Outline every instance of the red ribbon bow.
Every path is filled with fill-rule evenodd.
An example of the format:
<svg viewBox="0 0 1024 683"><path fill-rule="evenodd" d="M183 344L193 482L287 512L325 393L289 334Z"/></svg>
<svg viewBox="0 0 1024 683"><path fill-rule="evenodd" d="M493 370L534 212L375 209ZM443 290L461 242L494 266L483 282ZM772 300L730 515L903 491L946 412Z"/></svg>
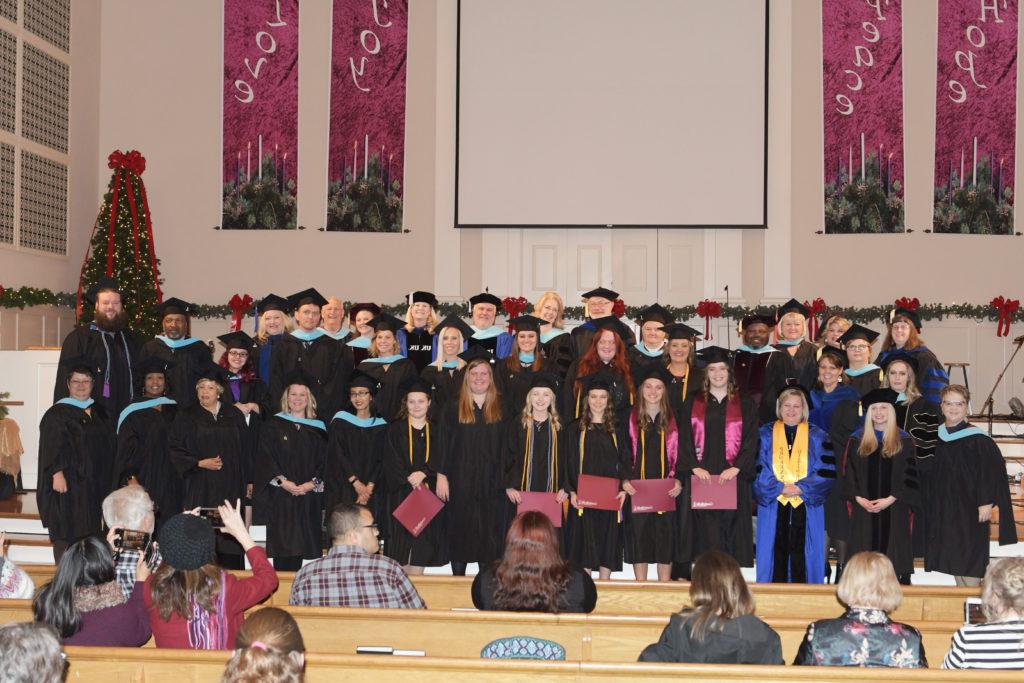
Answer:
<svg viewBox="0 0 1024 683"><path fill-rule="evenodd" d="M619 298L614 301L612 308L612 313L615 317L620 318L625 315L626 309L625 303L623 299Z"/></svg>
<svg viewBox="0 0 1024 683"><path fill-rule="evenodd" d="M146 162L141 153L136 150L132 150L127 153L123 153L119 150L116 150L108 156L108 167L113 170L120 169L125 169L137 175L141 175L144 171L146 167Z"/></svg>
<svg viewBox="0 0 1024 683"><path fill-rule="evenodd" d="M3 295L5 291L5 288L2 286L0 286L0 299L1 301L3 299Z"/></svg>
<svg viewBox="0 0 1024 683"><path fill-rule="evenodd" d="M806 300L803 302L810 312L810 319L808 322L808 334L812 340L817 339L819 330L819 321L818 316L828 311L825 301L819 297L810 302Z"/></svg>
<svg viewBox="0 0 1024 683"><path fill-rule="evenodd" d="M705 341L709 341L713 339L710 324L711 320L721 316L722 308L720 304L713 300L703 300L697 304L697 315L705 319Z"/></svg>
<svg viewBox="0 0 1024 683"><path fill-rule="evenodd" d="M230 331L235 332L240 330L243 316L249 311L253 303L253 298L248 294L241 296L237 293L229 300L228 304L232 311L232 316L230 326Z"/></svg>
<svg viewBox="0 0 1024 683"><path fill-rule="evenodd" d="M529 301L525 298L520 296L518 297L507 297L502 300L502 307L510 320L520 316L526 309ZM512 332L512 325L509 325L509 331Z"/></svg>
<svg viewBox="0 0 1024 683"><path fill-rule="evenodd" d="M1020 305L1019 300L1014 300L1006 299L1001 295L994 298L990 303L992 307L996 309L998 316L997 329L996 333L997 337L1009 335L1010 327L1013 315L1018 309Z"/></svg>
<svg viewBox="0 0 1024 683"><path fill-rule="evenodd" d="M904 297L896 300L894 305L898 308L903 308L912 311L917 311L920 305L919 300L915 297L911 299Z"/></svg>

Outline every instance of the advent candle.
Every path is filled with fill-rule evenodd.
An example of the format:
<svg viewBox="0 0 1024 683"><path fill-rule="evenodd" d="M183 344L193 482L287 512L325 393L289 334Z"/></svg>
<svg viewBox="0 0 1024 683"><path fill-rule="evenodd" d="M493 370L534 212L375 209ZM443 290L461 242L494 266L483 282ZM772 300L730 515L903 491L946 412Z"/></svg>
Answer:
<svg viewBox="0 0 1024 683"><path fill-rule="evenodd" d="M963 147L961 150L961 159L959 179L959 186L962 190L964 186L964 171L965 153Z"/></svg>
<svg viewBox="0 0 1024 683"><path fill-rule="evenodd" d="M849 151L849 163L848 165L849 169L848 182L852 183L853 179L853 163L852 146L850 146Z"/></svg>
<svg viewBox="0 0 1024 683"><path fill-rule="evenodd" d="M279 174L279 163L280 159L279 154L279 147L276 142L274 146L273 161L273 173L276 179Z"/></svg>
<svg viewBox="0 0 1024 683"><path fill-rule="evenodd" d="M885 184L884 182L883 155L883 149L884 145L880 143L877 156L878 176L880 186L884 188Z"/></svg>
<svg viewBox="0 0 1024 683"><path fill-rule="evenodd" d="M387 183L388 193L390 193L390 189L392 172L392 163L394 154L393 153L389 155L389 160L387 176Z"/></svg>
<svg viewBox="0 0 1024 683"><path fill-rule="evenodd" d="M386 146L382 145L381 152L379 159L379 163L378 170L379 178L382 184L384 184L384 167L383 163L385 152L385 147Z"/></svg>
<svg viewBox="0 0 1024 683"><path fill-rule="evenodd" d="M888 157L888 163L886 177L886 196L890 196L889 195L892 189L892 153L890 153Z"/></svg>
<svg viewBox="0 0 1024 683"><path fill-rule="evenodd" d="M247 182L251 181L251 140L247 144L247 155L246 174L246 178Z"/></svg>
<svg viewBox="0 0 1024 683"><path fill-rule="evenodd" d="M997 202L1001 203L1002 198L1003 194L1002 188L1003 174L1003 160L1001 157L1000 161L997 185Z"/></svg>
<svg viewBox="0 0 1024 683"><path fill-rule="evenodd" d="M241 156L240 151L237 154L237 160L235 182L237 188L241 178Z"/></svg>
<svg viewBox="0 0 1024 683"><path fill-rule="evenodd" d="M861 143L860 147L861 151L861 182L864 183L866 178L865 169L865 135L862 131L861 136Z"/></svg>
<svg viewBox="0 0 1024 683"><path fill-rule="evenodd" d="M973 139L973 163L972 182L972 186L977 186L977 138L976 135Z"/></svg>
<svg viewBox="0 0 1024 683"><path fill-rule="evenodd" d="M368 134L365 134L364 141L364 181L368 181L369 152L368 145Z"/></svg>
<svg viewBox="0 0 1024 683"><path fill-rule="evenodd" d="M283 156L282 171L282 193L287 187L287 152L285 152Z"/></svg>
<svg viewBox="0 0 1024 683"><path fill-rule="evenodd" d="M258 178L261 182L263 177L262 174L263 159L262 150L262 134L258 134Z"/></svg>
<svg viewBox="0 0 1024 683"><path fill-rule="evenodd" d="M841 184L841 179L843 171L843 165L842 167L841 156L837 160L837 173L835 183L837 191Z"/></svg>
<svg viewBox="0 0 1024 683"><path fill-rule="evenodd" d="M352 174L352 181L355 182L356 178L355 174L356 174L358 166L358 142L354 140L354 154Z"/></svg>

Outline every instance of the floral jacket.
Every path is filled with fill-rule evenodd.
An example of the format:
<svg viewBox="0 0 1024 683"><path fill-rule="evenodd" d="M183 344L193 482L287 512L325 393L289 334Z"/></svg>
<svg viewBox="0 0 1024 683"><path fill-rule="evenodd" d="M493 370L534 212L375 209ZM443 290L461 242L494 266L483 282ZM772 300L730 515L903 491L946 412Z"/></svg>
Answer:
<svg viewBox="0 0 1024 683"><path fill-rule="evenodd" d="M927 668L927 663L920 632L912 626L892 621L883 610L864 608L851 608L840 618L821 620L811 623L794 662L799 665L882 667L905 668Z"/></svg>

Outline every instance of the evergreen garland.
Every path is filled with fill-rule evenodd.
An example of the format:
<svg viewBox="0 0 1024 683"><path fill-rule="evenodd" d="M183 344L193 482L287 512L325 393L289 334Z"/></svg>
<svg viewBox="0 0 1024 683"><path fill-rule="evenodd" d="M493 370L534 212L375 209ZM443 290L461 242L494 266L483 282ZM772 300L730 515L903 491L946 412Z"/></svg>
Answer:
<svg viewBox="0 0 1024 683"><path fill-rule="evenodd" d="M390 178L390 158L386 165L379 154L373 154L367 165L367 177L359 178L357 169L347 169L343 181L331 183L328 188L327 231L392 232L402 232L403 201L400 195L401 185L400 180Z"/></svg>

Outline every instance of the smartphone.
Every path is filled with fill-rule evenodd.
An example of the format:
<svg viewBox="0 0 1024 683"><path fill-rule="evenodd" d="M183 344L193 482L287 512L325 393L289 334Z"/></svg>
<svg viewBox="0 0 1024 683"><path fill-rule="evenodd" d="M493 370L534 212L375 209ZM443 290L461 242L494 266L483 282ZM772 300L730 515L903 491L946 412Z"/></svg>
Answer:
<svg viewBox="0 0 1024 683"><path fill-rule="evenodd" d="M198 513L199 516L205 519L215 528L223 528L223 522L220 514L218 508L214 507L200 507Z"/></svg>
<svg viewBox="0 0 1024 683"><path fill-rule="evenodd" d="M145 551L148 547L152 538L149 533L137 530L125 529L120 529L115 532L114 541L116 547L123 550L128 550Z"/></svg>
<svg viewBox="0 0 1024 683"><path fill-rule="evenodd" d="M981 608L981 598L968 598L965 602L965 623L970 624L975 624L984 623L986 620Z"/></svg>

